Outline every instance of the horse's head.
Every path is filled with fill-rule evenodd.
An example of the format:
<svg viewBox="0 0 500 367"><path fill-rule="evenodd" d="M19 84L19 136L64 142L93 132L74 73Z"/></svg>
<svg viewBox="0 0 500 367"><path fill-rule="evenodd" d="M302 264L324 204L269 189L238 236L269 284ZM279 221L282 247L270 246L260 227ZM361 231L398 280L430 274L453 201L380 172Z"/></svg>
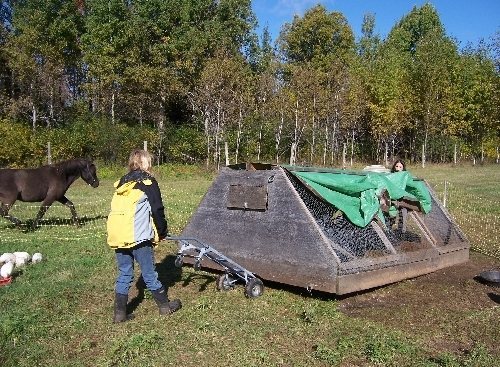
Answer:
<svg viewBox="0 0 500 367"><path fill-rule="evenodd" d="M82 165L81 176L84 181L91 186L95 188L99 186L99 180L97 176L96 169L96 167L91 161L87 160L83 160Z"/></svg>

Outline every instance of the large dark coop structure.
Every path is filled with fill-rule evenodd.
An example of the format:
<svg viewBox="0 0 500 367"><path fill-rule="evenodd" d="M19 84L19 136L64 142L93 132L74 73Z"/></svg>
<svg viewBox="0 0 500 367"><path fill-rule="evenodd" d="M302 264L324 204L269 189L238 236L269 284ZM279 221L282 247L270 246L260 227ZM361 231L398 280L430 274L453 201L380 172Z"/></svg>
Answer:
<svg viewBox="0 0 500 367"><path fill-rule="evenodd" d="M376 217L363 227L354 225L335 204L328 202L304 181L297 177L296 172L312 171L339 174L365 175L365 172L356 172L247 163L225 167L220 172L182 233L182 238L195 238L213 247L265 280L322 291L339 295L376 287L414 277L468 261L470 244L429 186L425 183L430 193L432 208L426 215L411 205L399 206L397 216L385 222ZM203 260L200 266L217 269L216 264Z"/></svg>

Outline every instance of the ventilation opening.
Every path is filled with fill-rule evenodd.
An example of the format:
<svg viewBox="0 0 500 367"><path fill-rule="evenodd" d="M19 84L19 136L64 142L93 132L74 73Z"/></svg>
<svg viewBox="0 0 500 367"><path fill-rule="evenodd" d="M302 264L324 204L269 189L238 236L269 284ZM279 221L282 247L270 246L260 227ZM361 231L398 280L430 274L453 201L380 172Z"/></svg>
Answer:
<svg viewBox="0 0 500 367"><path fill-rule="evenodd" d="M229 168L235 170L245 170L249 171L268 170L272 170L277 168L275 165L262 163L239 163L241 164L237 164L226 166Z"/></svg>
<svg viewBox="0 0 500 367"><path fill-rule="evenodd" d="M255 186L236 184L229 185L229 188L227 207L229 209L252 210L263 211L267 210L268 197L267 192L267 185L255 185Z"/></svg>

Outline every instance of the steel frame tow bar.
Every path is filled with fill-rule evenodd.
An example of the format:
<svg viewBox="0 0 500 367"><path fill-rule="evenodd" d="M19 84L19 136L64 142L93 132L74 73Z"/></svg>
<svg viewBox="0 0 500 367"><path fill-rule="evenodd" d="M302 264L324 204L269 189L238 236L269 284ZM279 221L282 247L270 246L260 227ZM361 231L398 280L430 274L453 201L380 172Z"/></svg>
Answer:
<svg viewBox="0 0 500 367"><path fill-rule="evenodd" d="M179 241L180 246L174 263L176 267L181 268L184 262L184 257L195 259L193 267L197 271L201 269L201 260L205 257L217 264L224 269L224 273L218 276L216 282L217 289L221 291L227 291L233 289L238 281L241 280L245 283L245 296L249 298L255 298L261 296L264 290L263 282L258 278L254 274L221 253L212 247L195 238L171 237L167 237L165 240Z"/></svg>

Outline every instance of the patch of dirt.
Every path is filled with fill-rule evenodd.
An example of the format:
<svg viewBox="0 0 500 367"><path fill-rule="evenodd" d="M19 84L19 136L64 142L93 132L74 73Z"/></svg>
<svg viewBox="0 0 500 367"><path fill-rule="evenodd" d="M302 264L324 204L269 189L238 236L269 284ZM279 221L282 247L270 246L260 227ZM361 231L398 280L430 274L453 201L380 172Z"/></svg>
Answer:
<svg viewBox="0 0 500 367"><path fill-rule="evenodd" d="M494 269L500 270L500 261L492 257L485 256L471 251L469 261L463 264L457 265L415 278L383 287L350 295L339 299L339 309L349 316L373 321L402 332L406 335L417 337L431 350L437 354L445 352L466 354L477 345L483 345L493 354L499 356L500 324L500 288L479 282L477 277L481 272Z"/></svg>

